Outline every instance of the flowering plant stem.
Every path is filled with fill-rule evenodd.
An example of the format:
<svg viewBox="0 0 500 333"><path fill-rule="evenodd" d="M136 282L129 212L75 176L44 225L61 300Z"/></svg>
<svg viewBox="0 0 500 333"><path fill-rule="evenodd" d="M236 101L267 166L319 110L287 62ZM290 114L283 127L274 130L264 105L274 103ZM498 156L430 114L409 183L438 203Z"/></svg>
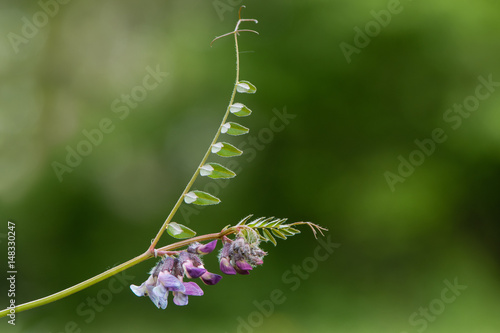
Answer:
<svg viewBox="0 0 500 333"><path fill-rule="evenodd" d="M239 81L240 62L239 58L238 37L239 32L245 31L257 33L256 31L244 29L238 29L241 22L251 21L257 23L255 19L241 19L241 8L240 10L240 16L235 28L232 32L216 37L214 41L222 37L233 34L235 39L236 67L236 78L230 101L221 123L210 145L196 170L154 239L146 252L87 280L68 288L45 297L16 306L14 309L16 313L44 305L66 297L91 286L129 268L162 253L186 246L194 242L204 241L216 239L220 239L227 235L237 232L242 227L233 227L225 229L219 233L210 234L194 237L181 241L156 249L156 247L161 237L182 203L185 196L189 191L200 173L200 169L206 162L211 152L211 148L217 141L221 132L222 126L226 121L230 112L230 108L234 101ZM7 308L0 311L0 317L5 317L10 313L11 309Z"/></svg>

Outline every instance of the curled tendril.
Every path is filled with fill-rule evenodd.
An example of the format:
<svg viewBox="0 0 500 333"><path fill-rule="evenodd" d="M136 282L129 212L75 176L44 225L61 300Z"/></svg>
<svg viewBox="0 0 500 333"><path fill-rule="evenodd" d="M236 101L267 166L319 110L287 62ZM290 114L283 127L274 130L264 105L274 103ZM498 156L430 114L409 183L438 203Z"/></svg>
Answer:
<svg viewBox="0 0 500 333"><path fill-rule="evenodd" d="M239 19L234 30L234 31L215 37L211 42L210 45L211 47L215 41L221 38L234 34L239 35L240 32L250 32L254 33L258 35L259 34L257 31L248 29L238 29L241 22L253 22L257 24L259 22L255 19L242 19L241 16L241 10L246 6L241 6L238 13L239 17Z"/></svg>
<svg viewBox="0 0 500 333"><path fill-rule="evenodd" d="M243 5L241 6L240 7L238 13L239 20L241 20L241 12L243 8L245 8L247 7Z"/></svg>

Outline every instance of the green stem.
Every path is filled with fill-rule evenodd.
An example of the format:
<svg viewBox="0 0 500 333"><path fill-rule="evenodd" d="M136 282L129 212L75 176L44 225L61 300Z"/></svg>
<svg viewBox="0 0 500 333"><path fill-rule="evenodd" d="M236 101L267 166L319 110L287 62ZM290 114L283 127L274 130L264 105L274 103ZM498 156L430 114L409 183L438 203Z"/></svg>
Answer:
<svg viewBox="0 0 500 333"><path fill-rule="evenodd" d="M211 153L212 146L216 143L220 135L222 126L226 121L230 112L230 108L234 101L237 90L237 85L239 81L240 64L239 57L239 52L237 35L238 27L241 20L237 24L235 29L233 33L235 39L236 61L236 79L230 100L229 104L227 108L221 123L213 139L200 163L187 185L182 193L178 199L174 207L171 211L149 247L148 252L152 254L154 253L154 250L159 240L179 208L182 203L185 196L188 193L199 174L201 168L206 162Z"/></svg>
<svg viewBox="0 0 500 333"><path fill-rule="evenodd" d="M141 255L126 262L112 268L100 274L80 283L68 288L48 296L16 306L15 311L16 313L27 310L47 304L63 298L75 293L110 277L141 262L153 257L150 253L146 252ZM11 311L8 308L0 311L0 318L6 316Z"/></svg>
<svg viewBox="0 0 500 333"><path fill-rule="evenodd" d="M174 249L186 246L194 242L201 242L216 239L220 239L230 234L237 232L242 227L237 226L236 227L232 227L218 233L207 234L205 235L195 237L178 242L174 244L172 244L159 248L158 251L170 251Z"/></svg>

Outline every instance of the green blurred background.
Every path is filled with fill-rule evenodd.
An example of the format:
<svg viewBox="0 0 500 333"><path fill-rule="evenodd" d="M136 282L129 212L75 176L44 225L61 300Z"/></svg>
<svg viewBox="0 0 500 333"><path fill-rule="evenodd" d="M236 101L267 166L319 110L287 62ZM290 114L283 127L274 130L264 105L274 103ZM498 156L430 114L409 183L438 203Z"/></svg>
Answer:
<svg viewBox="0 0 500 333"><path fill-rule="evenodd" d="M253 110L252 117L234 119L251 129L250 136L227 138L237 146L247 141L245 154L238 158L239 176L224 184L199 179L194 187L216 191L223 204L199 210L178 212L174 220L188 225L200 234L217 231L247 215L288 217L292 221L310 220L329 228L326 238L338 247L327 256L308 230L274 247L265 243L266 262L249 276L226 277L215 287L204 286L205 297L191 297L189 306L158 310L148 299L134 297L127 284L144 282L153 260L131 268L120 280L108 280L55 303L18 314L15 328L2 321L1 332L136 332L140 331L199 332L499 332L500 292L499 197L500 173L500 91L493 91L454 129L443 117L448 109L474 96L480 76L500 82L500 3L493 1L401 1L398 7L394 1L199 1L72 1L59 7L45 25L38 2L0 1L0 227L2 307L7 305L5 274L7 220L17 223L17 303L42 297L77 283L144 252L198 164L220 122L230 96L234 78L234 49L231 37L209 45L213 37L233 30L239 5L246 4L243 17L259 19L258 26L248 22L242 27L257 29L261 35L241 34L241 77L257 85L258 93L237 98ZM103 119L110 119L113 128L60 182L53 169L54 160L65 165L68 146L74 149L85 139L83 132L97 128ZM415 140L429 139L436 128L442 128L447 138L412 173L390 188L385 173L398 174L399 157L417 156ZM143 83L144 76L157 67L169 75L127 114L113 111L112 102ZM349 64L340 46L344 42L354 46L357 31L372 27L369 43L351 55ZM34 14L40 28L14 47L12 33L22 38L23 17L32 22ZM295 117L277 131L272 131L275 115L284 110ZM389 8L398 10L384 26L375 24L374 14ZM206 257L207 269L218 271L215 256ZM445 288L455 282L468 288L452 293ZM280 293L279 304L269 305L273 293ZM98 298L94 309L87 303Z"/></svg>

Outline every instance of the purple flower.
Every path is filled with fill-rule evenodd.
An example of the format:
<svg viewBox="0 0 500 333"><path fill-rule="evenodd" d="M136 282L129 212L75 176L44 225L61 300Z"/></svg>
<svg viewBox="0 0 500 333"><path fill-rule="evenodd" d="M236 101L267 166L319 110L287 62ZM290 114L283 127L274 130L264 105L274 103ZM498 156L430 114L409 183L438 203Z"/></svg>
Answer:
<svg viewBox="0 0 500 333"><path fill-rule="evenodd" d="M188 296L203 296L203 291L196 283L192 282L185 282L168 273L160 272L158 279L160 282L153 290L154 295L158 298L158 302L152 301L160 308L165 309L167 305L168 292L172 291L174 296L173 300L176 305L183 306L188 304Z"/></svg>
<svg viewBox="0 0 500 333"><path fill-rule="evenodd" d="M191 278L199 278L207 285L216 285L222 278L222 276L206 271L200 256L209 253L214 250L217 244L217 239L207 244L193 243L184 251L179 252L178 257L173 257L167 256L161 259L154 268L150 271L150 275L146 281L139 286L133 285L129 286L136 296L148 296L151 300L158 308L165 309L168 304L168 298L169 292L173 292L173 300L176 305L184 306L188 304L188 296L203 296L203 290L194 282L183 282L184 277Z"/></svg>
<svg viewBox="0 0 500 333"><path fill-rule="evenodd" d="M223 273L232 275L237 274L248 275L254 266L264 264L262 259L267 253L260 249L258 240L250 244L243 235L239 235L234 241L227 239L223 240L223 247L219 254L220 269Z"/></svg>
<svg viewBox="0 0 500 333"><path fill-rule="evenodd" d="M173 292L174 296L173 300L175 304L179 306L183 306L188 304L188 295L191 296L201 296L204 294L202 289L194 282L183 282L184 291L175 291Z"/></svg>
<svg viewBox="0 0 500 333"><path fill-rule="evenodd" d="M181 264L184 270L185 274L188 278L197 278L201 276L208 271L202 266L204 265L201 264L197 266L195 264L192 260L187 260Z"/></svg>
<svg viewBox="0 0 500 333"><path fill-rule="evenodd" d="M143 283L140 286L132 285L130 287L132 291L135 294L140 297L143 296L147 296L149 292L151 294L152 290L156 285L156 278L154 278L151 274L148 279Z"/></svg>
<svg viewBox="0 0 500 333"><path fill-rule="evenodd" d="M224 243L222 250L220 252L219 256L220 266L220 270L224 273L230 275L234 275L238 273L231 262L230 253L231 248L231 244L229 241Z"/></svg>
<svg viewBox="0 0 500 333"><path fill-rule="evenodd" d="M235 268L238 273L243 275L247 275L251 273L249 271L253 269L251 265L244 260L240 260L236 262L236 264Z"/></svg>
<svg viewBox="0 0 500 333"><path fill-rule="evenodd" d="M201 278L204 284L209 285L214 285L218 283L222 278L222 276L212 273L208 272L204 267L202 262L198 255L194 254L191 252L184 252L179 255L179 260L181 263L184 270L185 274L188 278ZM212 242L206 245L216 243Z"/></svg>
<svg viewBox="0 0 500 333"><path fill-rule="evenodd" d="M188 247L188 252L194 251L193 252L201 255L205 255L208 254L214 250L217 244L217 239L214 240L204 245L196 242L196 243L191 244L189 248Z"/></svg>
<svg viewBox="0 0 500 333"><path fill-rule="evenodd" d="M166 257L159 262L151 271L147 280L139 286L133 285L129 286L136 296L148 296L151 300L158 308L165 309L168 304L168 295L171 290L174 296L174 304L183 306L188 304L188 296L203 296L203 290L194 282L183 282L184 271L180 261L171 257ZM193 274L199 274L198 277L201 277L207 270L201 267L201 271L197 271L193 267Z"/></svg>
<svg viewBox="0 0 500 333"><path fill-rule="evenodd" d="M204 255L208 254L214 250L217 244L217 239L214 240L206 244L202 244L197 242L195 242L189 245L186 251L187 252L193 254L200 255Z"/></svg>
<svg viewBox="0 0 500 333"><path fill-rule="evenodd" d="M207 271L200 277L204 284L209 285L214 285L218 283L222 278L222 276Z"/></svg>
<svg viewBox="0 0 500 333"><path fill-rule="evenodd" d="M233 275L237 274L237 272L235 268L232 265L230 261L230 258L226 257L222 257L221 259L220 257L220 268L223 273L229 275Z"/></svg>

